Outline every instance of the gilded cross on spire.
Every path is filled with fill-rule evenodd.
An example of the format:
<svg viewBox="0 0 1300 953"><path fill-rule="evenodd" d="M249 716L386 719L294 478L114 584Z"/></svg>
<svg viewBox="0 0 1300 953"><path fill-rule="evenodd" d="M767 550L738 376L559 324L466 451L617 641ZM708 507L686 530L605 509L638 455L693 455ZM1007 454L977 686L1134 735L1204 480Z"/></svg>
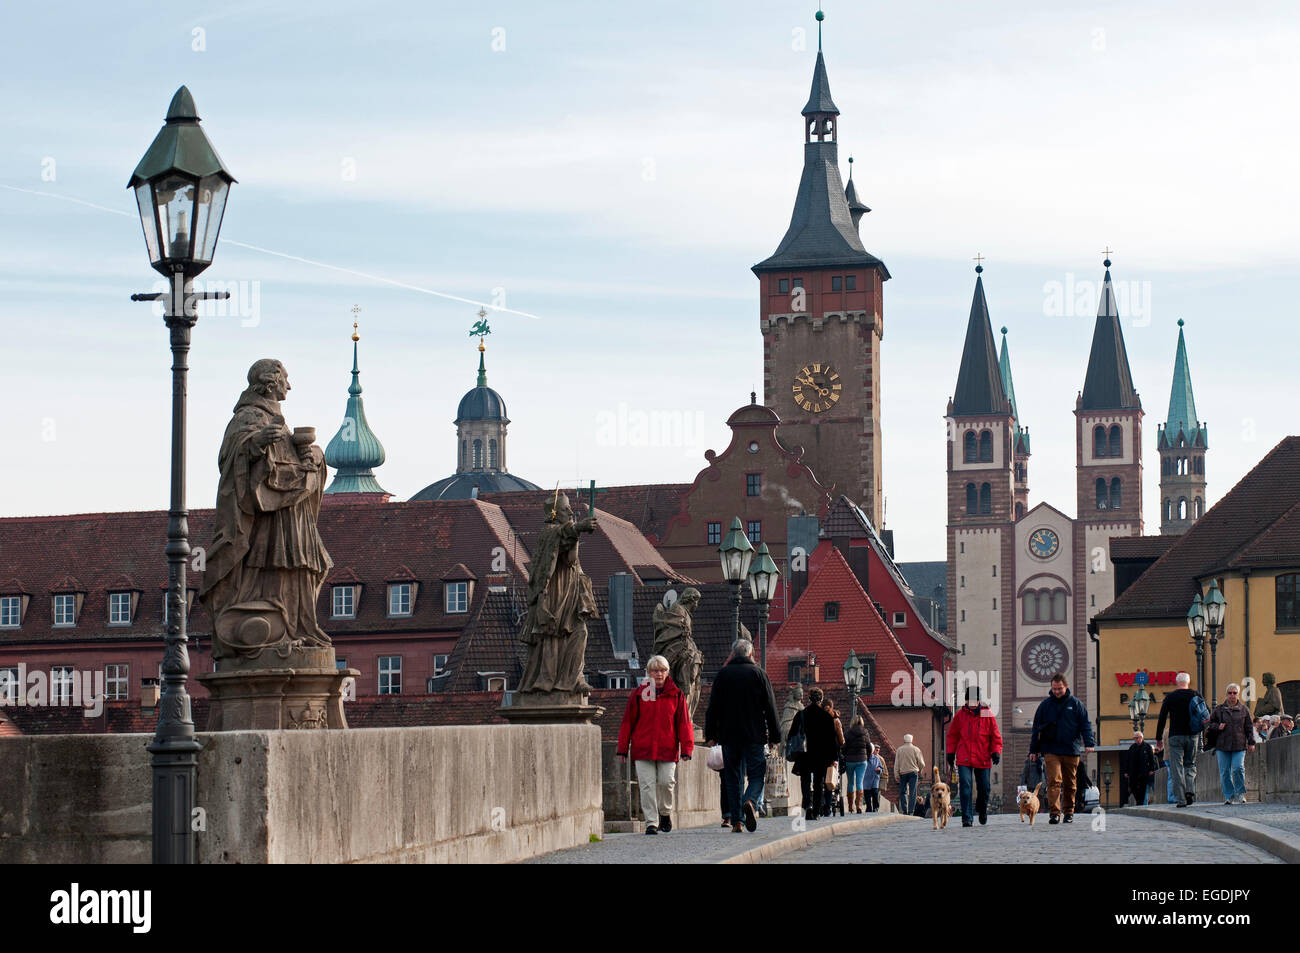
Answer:
<svg viewBox="0 0 1300 953"><path fill-rule="evenodd" d="M977 253L977 254L972 260L977 260L976 273L981 274L983 270L982 265L982 261L986 259L981 253Z"/></svg>
<svg viewBox="0 0 1300 953"><path fill-rule="evenodd" d="M359 340L359 336L357 332L358 323L355 319L357 315L359 315L361 309L360 309L359 305L354 304L354 306L350 309L354 316L354 320L352 340L355 342Z"/></svg>
<svg viewBox="0 0 1300 953"><path fill-rule="evenodd" d="M1110 256L1115 251L1107 247L1104 251L1105 260L1104 261L1104 267L1108 269L1111 265Z"/></svg>

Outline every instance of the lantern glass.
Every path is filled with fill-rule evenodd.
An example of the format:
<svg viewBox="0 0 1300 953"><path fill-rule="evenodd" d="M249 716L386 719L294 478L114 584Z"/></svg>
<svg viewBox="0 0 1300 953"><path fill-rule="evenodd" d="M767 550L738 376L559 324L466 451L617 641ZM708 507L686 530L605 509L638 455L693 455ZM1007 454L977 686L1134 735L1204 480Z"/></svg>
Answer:
<svg viewBox="0 0 1300 953"><path fill-rule="evenodd" d="M861 688L863 668L854 651L850 650L850 654L843 667L843 674L846 687L852 692L856 692Z"/></svg>
<svg viewBox="0 0 1300 953"><path fill-rule="evenodd" d="M209 175L200 180L193 222L193 260L209 265L213 257L224 212L224 206L228 195L229 183L226 178L220 175Z"/></svg>
<svg viewBox="0 0 1300 953"><path fill-rule="evenodd" d="M151 264L156 266L161 260L159 239L153 206L153 194L151 184L146 181L139 184L135 189L140 218L142 223L144 235Z"/></svg>
<svg viewBox="0 0 1300 953"><path fill-rule="evenodd" d="M1187 616L1187 624L1193 640L1198 641L1203 638L1204 634L1205 619L1199 594L1197 594Z"/></svg>
<svg viewBox="0 0 1300 953"><path fill-rule="evenodd" d="M1144 688L1140 688L1134 699L1138 715L1145 717L1148 712L1151 698Z"/></svg>
<svg viewBox="0 0 1300 953"><path fill-rule="evenodd" d="M1215 579L1204 602L1206 621L1211 628L1216 629L1223 624L1226 602Z"/></svg>

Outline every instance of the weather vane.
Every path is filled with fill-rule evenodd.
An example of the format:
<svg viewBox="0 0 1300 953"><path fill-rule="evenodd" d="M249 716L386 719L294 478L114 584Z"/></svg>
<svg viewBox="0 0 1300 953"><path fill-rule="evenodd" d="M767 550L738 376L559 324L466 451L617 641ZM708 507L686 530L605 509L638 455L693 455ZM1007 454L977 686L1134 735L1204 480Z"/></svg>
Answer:
<svg viewBox="0 0 1300 953"><path fill-rule="evenodd" d="M487 313L485 309L481 308L477 315L479 319L474 325L469 332L470 336L480 336L480 349L482 346L482 340L484 336L491 333L488 323L486 319Z"/></svg>

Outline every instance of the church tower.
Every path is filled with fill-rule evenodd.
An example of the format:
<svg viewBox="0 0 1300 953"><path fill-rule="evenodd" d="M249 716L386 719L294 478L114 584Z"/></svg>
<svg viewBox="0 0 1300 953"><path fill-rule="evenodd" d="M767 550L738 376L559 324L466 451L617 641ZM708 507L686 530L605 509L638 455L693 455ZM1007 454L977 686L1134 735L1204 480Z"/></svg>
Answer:
<svg viewBox="0 0 1300 953"><path fill-rule="evenodd" d="M1085 698L1095 698L1095 647L1087 637L1085 623L1115 599L1114 569L1110 561L1110 538L1142 535L1142 405L1133 384L1110 272L1111 261L1107 258L1085 383L1076 401L1077 517L1075 536L1074 635L1072 659L1087 659L1087 667L1072 664L1071 690Z"/></svg>
<svg viewBox="0 0 1300 953"><path fill-rule="evenodd" d="M359 376L357 325L355 321L352 337L354 348L352 380L348 390L349 396L342 425L325 449L325 463L337 471L333 480L325 490L325 501L332 502L359 499L374 499L384 503L391 495L378 484L372 469L383 464L386 458L383 446L370 428L366 419Z"/></svg>
<svg viewBox="0 0 1300 953"><path fill-rule="evenodd" d="M832 99L820 39L819 10L819 46L809 99L802 111L805 138L803 170L788 230L773 255L751 268L760 281L760 325L764 341L764 404L778 412L783 443L804 447L804 460L821 482L859 504L875 526L883 525L882 443L880 399L880 344L883 333L882 288L890 276L883 262L865 251L857 226L869 209L858 198L852 180L846 189L838 170L838 109Z"/></svg>
<svg viewBox="0 0 1300 953"><path fill-rule="evenodd" d="M955 391L947 406L948 525L947 530L947 632L957 642L957 669L1001 673L1010 662L1010 625L1014 624L1009 597L1016 498L1015 462L1016 430L1013 407L1005 389L982 281L982 266L976 266L977 276Z"/></svg>
<svg viewBox="0 0 1300 953"><path fill-rule="evenodd" d="M1183 330L1183 319L1178 320L1179 329L1168 417L1165 424L1158 426L1157 447L1161 461L1160 495L1161 499L1161 517L1160 532L1163 536L1184 534L1206 509L1205 453L1208 445L1208 428L1197 418Z"/></svg>

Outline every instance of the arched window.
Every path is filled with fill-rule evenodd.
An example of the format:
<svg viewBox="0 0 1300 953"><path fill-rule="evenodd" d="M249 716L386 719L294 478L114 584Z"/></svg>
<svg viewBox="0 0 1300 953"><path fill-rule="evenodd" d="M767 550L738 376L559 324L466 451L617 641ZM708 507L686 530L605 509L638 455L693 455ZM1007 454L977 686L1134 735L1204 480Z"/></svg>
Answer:
<svg viewBox="0 0 1300 953"><path fill-rule="evenodd" d="M1204 458L1198 456L1194 461L1194 469L1196 474L1200 475L1204 475Z"/></svg>
<svg viewBox="0 0 1300 953"><path fill-rule="evenodd" d="M1170 459L1167 457L1162 457L1161 464L1161 472L1162 476L1167 476L1171 475L1171 470Z"/></svg>
<svg viewBox="0 0 1300 953"><path fill-rule="evenodd" d="M1038 621L1043 622L1047 622L1052 618L1051 609L1052 594L1050 590L1044 589L1037 591L1037 603Z"/></svg>
<svg viewBox="0 0 1300 953"><path fill-rule="evenodd" d="M1066 621L1066 609L1067 601L1065 589L1055 589L1052 594L1052 614L1051 618L1053 622L1062 623Z"/></svg>
<svg viewBox="0 0 1300 953"><path fill-rule="evenodd" d="M1024 504L1017 501L1015 509L1015 514L1017 520L1023 517L1025 510Z"/></svg>
<svg viewBox="0 0 1300 953"><path fill-rule="evenodd" d="M473 465L474 469L481 469L483 466L483 448L481 439L475 439L473 443Z"/></svg>
<svg viewBox="0 0 1300 953"><path fill-rule="evenodd" d="M1178 519L1183 520L1188 519L1188 503L1186 498L1180 498L1178 505Z"/></svg>
<svg viewBox="0 0 1300 953"><path fill-rule="evenodd" d="M1118 425L1114 425L1110 428L1109 437L1109 457L1123 457L1122 438L1122 430Z"/></svg>
<svg viewBox="0 0 1300 953"><path fill-rule="evenodd" d="M1105 479L1099 478L1096 482L1096 505L1098 510L1103 510L1108 508L1108 494L1107 485Z"/></svg>
<svg viewBox="0 0 1300 953"><path fill-rule="evenodd" d="M488 465L490 469L498 469L498 458L497 441L494 439L489 439L489 463Z"/></svg>
<svg viewBox="0 0 1300 953"><path fill-rule="evenodd" d="M1105 427L1098 425L1094 431L1094 456L1098 458L1107 456L1107 435Z"/></svg>
<svg viewBox="0 0 1300 953"><path fill-rule="evenodd" d="M1022 621L1028 623L1038 622L1036 599L1037 595L1036 590L1026 590L1022 597Z"/></svg>
<svg viewBox="0 0 1300 953"><path fill-rule="evenodd" d="M1198 519L1203 515L1203 502L1201 498L1197 497L1194 502L1194 517Z"/></svg>
<svg viewBox="0 0 1300 953"><path fill-rule="evenodd" d="M988 483L982 483L980 490L980 499L979 503L981 515L987 515L991 514L991 485Z"/></svg>
<svg viewBox="0 0 1300 953"><path fill-rule="evenodd" d="M974 430L966 430L964 438L964 446L963 461L968 463L977 462L977 438Z"/></svg>
<svg viewBox="0 0 1300 953"><path fill-rule="evenodd" d="M978 501L976 485L973 483L966 484L966 507L967 515L977 515L978 511Z"/></svg>
<svg viewBox="0 0 1300 953"><path fill-rule="evenodd" d="M467 441L463 440L460 453L460 469L463 470L467 469L467 454L468 456Z"/></svg>
<svg viewBox="0 0 1300 953"><path fill-rule="evenodd" d="M1117 476L1111 480L1110 489L1110 509L1117 509L1121 508L1122 502L1122 488L1121 481Z"/></svg>
<svg viewBox="0 0 1300 953"><path fill-rule="evenodd" d="M1173 501L1167 498L1164 502L1163 507L1164 517L1166 521L1172 521L1173 517Z"/></svg>
<svg viewBox="0 0 1300 953"><path fill-rule="evenodd" d="M993 462L993 436L990 430L985 430L980 433L979 442L979 462Z"/></svg>

